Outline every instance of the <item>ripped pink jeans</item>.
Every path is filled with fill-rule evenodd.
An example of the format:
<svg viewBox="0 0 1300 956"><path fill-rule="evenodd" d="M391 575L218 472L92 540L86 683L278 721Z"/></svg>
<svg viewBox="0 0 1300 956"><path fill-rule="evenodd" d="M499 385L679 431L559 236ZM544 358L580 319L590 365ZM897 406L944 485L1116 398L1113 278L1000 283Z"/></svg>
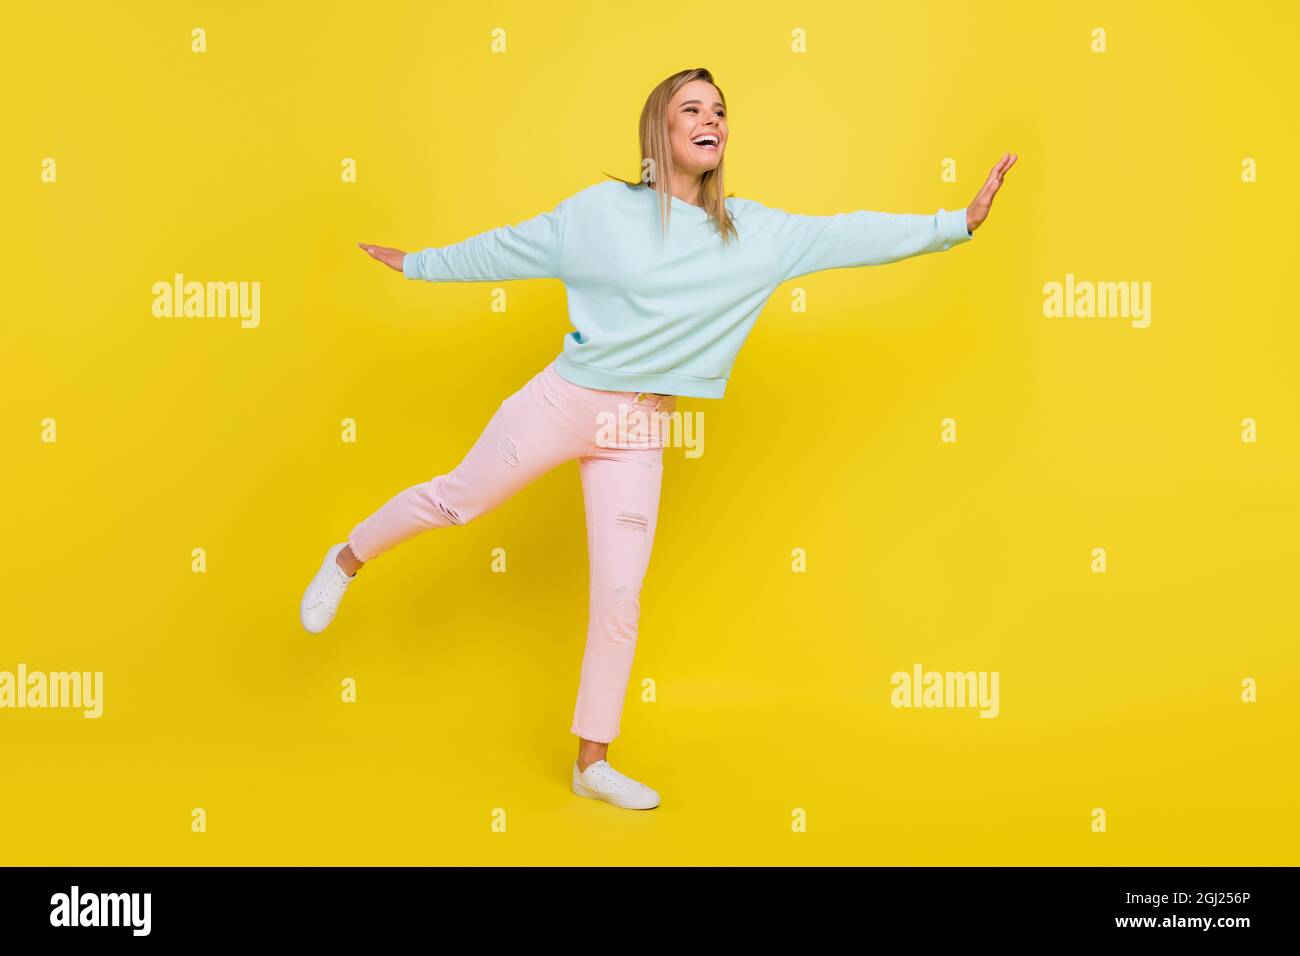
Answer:
<svg viewBox="0 0 1300 956"><path fill-rule="evenodd" d="M560 376L553 361L516 392L503 401L463 460L451 471L405 489L352 529L347 541L357 558L367 562L424 530L463 525L505 501L530 482L564 462L577 458L584 495L590 575L589 621L571 732L591 741L608 742L617 737L638 634L641 589L651 553L657 519L667 418L675 408L675 396L598 390L574 384Z"/></svg>

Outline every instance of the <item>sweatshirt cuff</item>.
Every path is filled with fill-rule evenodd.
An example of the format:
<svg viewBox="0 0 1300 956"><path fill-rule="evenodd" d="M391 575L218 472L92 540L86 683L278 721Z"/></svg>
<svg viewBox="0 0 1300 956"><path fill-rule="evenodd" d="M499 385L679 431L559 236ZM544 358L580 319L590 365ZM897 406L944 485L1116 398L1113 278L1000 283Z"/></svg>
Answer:
<svg viewBox="0 0 1300 956"><path fill-rule="evenodd" d="M409 279L416 279L421 278L418 266L418 253L406 253L403 258L402 269L404 276Z"/></svg>
<svg viewBox="0 0 1300 956"><path fill-rule="evenodd" d="M941 208L938 215L940 232L944 242L944 250L952 245L972 239L974 235L968 231L966 222L967 212L966 208L950 211L946 211Z"/></svg>

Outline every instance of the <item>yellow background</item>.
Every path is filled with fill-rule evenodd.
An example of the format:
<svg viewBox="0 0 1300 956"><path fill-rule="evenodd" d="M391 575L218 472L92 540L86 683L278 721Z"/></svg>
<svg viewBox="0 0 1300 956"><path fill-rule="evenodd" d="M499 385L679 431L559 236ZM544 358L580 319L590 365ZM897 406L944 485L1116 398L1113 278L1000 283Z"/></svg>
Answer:
<svg viewBox="0 0 1300 956"><path fill-rule="evenodd" d="M1292 105L1297 7L1269 2L1226 16L1171 3L718 3L671 8L597 3L143 3L79 4L16 7L0 40L7 117L0 166L5 221L3 625L0 670L103 670L106 714L96 722L69 711L0 711L0 861L13 864L472 863L1295 864L1297 837L1295 576L1300 568L1296 367L1297 136ZM500 402L558 353L568 326L558 280L509 282L507 313L490 312L491 283L412 283L364 256L357 241L418 250L528 218L610 173L634 178L643 98L667 74L703 64L730 99L727 192L799 213L962 208L1004 150L1021 157L972 243L890 266L820 272L778 288L736 364L725 400L683 399L706 416L703 458L671 450L627 707L611 763L664 794L655 812L625 812L568 792L576 741L568 732L585 632L587 554L577 464L560 467L469 527L423 535L370 564L324 635L301 630L297 602L326 548L399 489L453 468ZM999 671L1002 714L891 708L889 675L919 662L927 669ZM151 285L179 272L191 279L261 282L261 324L153 317ZM1152 324L1043 317L1043 284L1079 280L1152 282ZM344 677L358 680L358 703L339 702ZM1108 573L1090 571L1092 548L1107 548ZM1258 160L1258 183L1240 181L1242 158ZM357 159L359 182L339 181L344 157ZM57 184L40 182L42 158L57 160ZM807 573L791 573L791 549L807 549ZM957 420L958 443L938 441L945 417ZM958 183L939 181L944 157L957 160ZM794 287L808 290L808 313L790 311ZM57 444L39 441L43 418L57 420ZM1258 704L1239 700L1246 677L1259 682ZM207 53L190 52L192 28L207 30ZM1092 28L1107 30L1107 53L1090 52ZM495 547L507 549L508 573L490 573ZM340 441L342 419L358 421L358 443ZM1092 808L1107 810L1108 832L1090 831ZM1245 417L1258 421L1258 443L1239 440ZM193 807L207 811L207 833L190 832ZM190 571L194 547L207 549L207 573ZM657 681L657 702L640 702L642 679ZM807 30L808 53L789 51L796 28ZM808 833L790 832L795 808L807 811ZM496 27L507 30L507 53L490 52Z"/></svg>

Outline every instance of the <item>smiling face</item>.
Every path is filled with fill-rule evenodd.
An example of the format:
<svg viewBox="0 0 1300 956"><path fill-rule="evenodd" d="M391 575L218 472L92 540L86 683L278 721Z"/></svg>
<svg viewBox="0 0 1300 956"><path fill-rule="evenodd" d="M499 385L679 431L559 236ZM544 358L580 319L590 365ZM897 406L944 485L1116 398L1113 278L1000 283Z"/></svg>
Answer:
<svg viewBox="0 0 1300 956"><path fill-rule="evenodd" d="M695 80L683 86L673 97L667 109L668 136L671 144L675 169L689 176L698 176L717 167L722 158L728 134L724 107L717 89L709 81Z"/></svg>

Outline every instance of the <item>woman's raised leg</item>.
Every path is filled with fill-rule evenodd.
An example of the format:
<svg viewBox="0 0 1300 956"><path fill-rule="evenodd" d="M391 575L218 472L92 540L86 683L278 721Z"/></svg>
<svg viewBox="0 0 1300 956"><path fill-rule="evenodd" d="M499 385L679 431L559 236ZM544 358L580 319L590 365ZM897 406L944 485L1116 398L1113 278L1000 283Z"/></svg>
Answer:
<svg viewBox="0 0 1300 956"><path fill-rule="evenodd" d="M424 530L463 525L498 505L538 477L557 466L582 454L588 448L589 436L574 432L543 411L540 374L503 401L463 460L453 470L404 489L353 528L346 541L359 562L368 562Z"/></svg>

